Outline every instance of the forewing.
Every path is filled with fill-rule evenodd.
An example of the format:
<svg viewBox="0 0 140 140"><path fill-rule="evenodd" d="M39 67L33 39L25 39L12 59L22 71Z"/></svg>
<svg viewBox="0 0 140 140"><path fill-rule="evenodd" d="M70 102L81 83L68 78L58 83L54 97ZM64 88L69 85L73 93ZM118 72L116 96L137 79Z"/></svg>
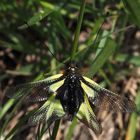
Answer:
<svg viewBox="0 0 140 140"><path fill-rule="evenodd" d="M134 111L136 107L134 102L131 100L123 96L121 96L104 88L103 88L99 85L90 79L86 77L83 77L85 78L81 81L88 87L84 89L86 90L85 91L87 94L91 103L96 107L100 109L98 110L105 110L112 111L110 110L117 111L126 112L130 112ZM89 89L92 90L92 94L87 93L88 91L89 93Z"/></svg>
<svg viewBox="0 0 140 140"><path fill-rule="evenodd" d="M102 128L98 121L97 120L95 115L90 105L86 95L84 97L84 102L82 103L78 112L76 115L76 117L88 127L93 130L96 134L101 134L102 130Z"/></svg>
<svg viewBox="0 0 140 140"><path fill-rule="evenodd" d="M25 98L23 98L25 102L33 102L47 100L51 93L54 93L57 89L58 88L62 85L64 81L63 79L64 79L62 75L60 74L58 74L47 78L46 79L34 82L27 83L18 85L14 87L9 87L6 93L7 96L11 98L18 99L23 97Z"/></svg>

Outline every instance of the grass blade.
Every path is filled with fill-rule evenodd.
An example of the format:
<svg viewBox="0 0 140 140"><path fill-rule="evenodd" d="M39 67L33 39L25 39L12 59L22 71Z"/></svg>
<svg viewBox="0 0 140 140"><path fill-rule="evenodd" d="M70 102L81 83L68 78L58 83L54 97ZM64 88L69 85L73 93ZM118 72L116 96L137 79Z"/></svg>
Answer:
<svg viewBox="0 0 140 140"><path fill-rule="evenodd" d="M90 68L87 74L87 75L91 77L92 76L103 66L106 61L113 53L117 45L116 44L113 40L109 38L110 39L106 39L108 40L103 43L105 44L102 44L103 46L101 50L99 50L97 55Z"/></svg>
<svg viewBox="0 0 140 140"><path fill-rule="evenodd" d="M138 27L140 27L140 15L139 17L140 13L140 1L138 0L136 0L132 2L132 0L123 0L123 2L125 6L125 7L128 11L128 13L129 13L131 18L134 20Z"/></svg>
<svg viewBox="0 0 140 140"><path fill-rule="evenodd" d="M51 140L55 140L56 138L59 127L60 123L60 120L57 120L55 123L54 127L51 138L49 139Z"/></svg>
<svg viewBox="0 0 140 140"><path fill-rule="evenodd" d="M135 136L136 138L137 126L138 113L137 112L139 112L140 112L140 90L139 88L138 93L135 101L137 109L137 110L138 111L133 113L131 114L133 115L131 115L129 124L128 129L127 131L125 140L132 140L136 139Z"/></svg>
<svg viewBox="0 0 140 140"><path fill-rule="evenodd" d="M79 38L81 27L83 19L85 9L86 1L87 0L82 0L82 3L80 9L80 15L79 16L77 25L75 34L74 39L72 51L71 56L71 61L73 61L75 56L76 50L77 52Z"/></svg>

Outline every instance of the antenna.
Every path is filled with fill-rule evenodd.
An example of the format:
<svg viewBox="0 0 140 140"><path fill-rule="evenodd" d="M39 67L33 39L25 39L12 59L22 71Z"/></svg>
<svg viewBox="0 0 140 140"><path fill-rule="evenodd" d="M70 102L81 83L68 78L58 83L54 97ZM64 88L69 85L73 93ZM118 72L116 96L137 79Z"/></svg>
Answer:
<svg viewBox="0 0 140 140"><path fill-rule="evenodd" d="M44 46L47 46L48 50L51 54L56 60L57 62L65 64L63 62L59 62L61 61L55 56L46 43L44 43Z"/></svg>

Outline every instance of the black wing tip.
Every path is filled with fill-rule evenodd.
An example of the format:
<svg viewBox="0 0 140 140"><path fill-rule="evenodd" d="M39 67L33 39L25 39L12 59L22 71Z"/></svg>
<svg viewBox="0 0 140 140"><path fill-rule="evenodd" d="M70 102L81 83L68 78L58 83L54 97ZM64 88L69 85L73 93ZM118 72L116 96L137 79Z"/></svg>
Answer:
<svg viewBox="0 0 140 140"><path fill-rule="evenodd" d="M134 101L126 97L125 97L121 100L123 101L125 106L123 106L125 107L121 109L124 109L121 111L130 113L132 112L135 112L137 109L136 105Z"/></svg>
<svg viewBox="0 0 140 140"><path fill-rule="evenodd" d="M100 127L100 129L96 132L94 131L97 136L98 136L102 134L102 127Z"/></svg>
<svg viewBox="0 0 140 140"><path fill-rule="evenodd" d="M135 103L133 102L135 101L129 100L129 105L128 103L126 112L130 113L133 112L137 111L137 108Z"/></svg>

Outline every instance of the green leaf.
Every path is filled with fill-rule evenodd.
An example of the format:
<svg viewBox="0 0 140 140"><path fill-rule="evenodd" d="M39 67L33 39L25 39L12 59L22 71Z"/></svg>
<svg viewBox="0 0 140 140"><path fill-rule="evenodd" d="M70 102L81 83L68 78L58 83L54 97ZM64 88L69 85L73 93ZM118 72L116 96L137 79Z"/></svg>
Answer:
<svg viewBox="0 0 140 140"><path fill-rule="evenodd" d="M137 65L135 66L140 66L140 56L136 56L127 54L118 54L115 59L116 59L116 61L129 63L132 64Z"/></svg>
<svg viewBox="0 0 140 140"><path fill-rule="evenodd" d="M28 76L32 74L33 74L32 71L34 67L34 65L33 64L29 64L29 65L24 66L17 70L6 70L6 73L13 75L18 75L16 76L20 75L24 76Z"/></svg>
<svg viewBox="0 0 140 140"><path fill-rule="evenodd" d="M71 140L71 138L72 138L75 127L77 124L77 118L74 118L70 126L69 127L68 133L67 134L65 138L65 140Z"/></svg>
<svg viewBox="0 0 140 140"><path fill-rule="evenodd" d="M11 100L8 100L5 104L0 110L0 119L6 114L10 107L14 104L14 100L13 99L9 99Z"/></svg>
<svg viewBox="0 0 140 140"><path fill-rule="evenodd" d="M140 111L140 89L139 87L138 93L135 100L136 105L137 109L137 112L133 112L130 118L130 123L129 121L128 129L126 135L126 140L132 140L136 139L137 128L137 124L138 114Z"/></svg>
<svg viewBox="0 0 140 140"><path fill-rule="evenodd" d="M86 48L83 52L81 57L80 60L80 61L84 61L85 59L89 57L90 54L94 51L97 46L99 42L100 41L97 42L98 37L100 34L99 35L100 29L101 24L102 26L103 20L102 18L98 20L97 19L93 27L92 26L92 30L89 37L88 38L85 44L86 44L87 47ZM101 39L100 40L101 42Z"/></svg>
<svg viewBox="0 0 140 140"><path fill-rule="evenodd" d="M83 0L82 1L80 9L80 13L78 17L78 21L76 29L73 43L71 57L71 61L73 61L76 53L77 52L79 37L81 28L83 20L84 13L85 11L86 2L87 1Z"/></svg>
<svg viewBox="0 0 140 140"><path fill-rule="evenodd" d="M15 33L11 31L9 32L11 33L5 32L7 34L7 38L9 39L5 40L1 40L0 38L0 46L2 46L6 48L10 48L24 53L28 53L32 54L36 52L36 48L35 47L37 46L35 46L30 42L24 39L26 38L17 33Z"/></svg>
<svg viewBox="0 0 140 140"><path fill-rule="evenodd" d="M68 29L65 24L64 20L61 14L59 13L61 12L55 11L57 12L53 12L52 17L53 22L55 26L59 32L59 34L60 32L62 36L66 39L70 38L70 33Z"/></svg>
<svg viewBox="0 0 140 140"><path fill-rule="evenodd" d="M52 8L48 8L48 9L41 10L40 12L36 14L27 21L27 23L19 27L19 29L23 29L33 25L37 23L47 16L54 11Z"/></svg>
<svg viewBox="0 0 140 140"><path fill-rule="evenodd" d="M138 26L140 27L140 15L139 17L140 13L140 0L133 0L135 1L129 0L123 0L123 2L125 6L128 11L128 12L130 15L130 16L134 21L137 25Z"/></svg>
<svg viewBox="0 0 140 140"><path fill-rule="evenodd" d="M58 120L56 120L54 126L52 135L50 139L51 140L55 140L56 138L59 127L60 123L60 119Z"/></svg>
<svg viewBox="0 0 140 140"><path fill-rule="evenodd" d="M102 43L102 40L98 48L96 57L95 58L91 65L91 66L88 73L86 74L89 76L93 76L104 64L107 60L113 53L117 45L116 44L112 39L109 38L105 41L104 39ZM101 45L101 49L100 47Z"/></svg>

